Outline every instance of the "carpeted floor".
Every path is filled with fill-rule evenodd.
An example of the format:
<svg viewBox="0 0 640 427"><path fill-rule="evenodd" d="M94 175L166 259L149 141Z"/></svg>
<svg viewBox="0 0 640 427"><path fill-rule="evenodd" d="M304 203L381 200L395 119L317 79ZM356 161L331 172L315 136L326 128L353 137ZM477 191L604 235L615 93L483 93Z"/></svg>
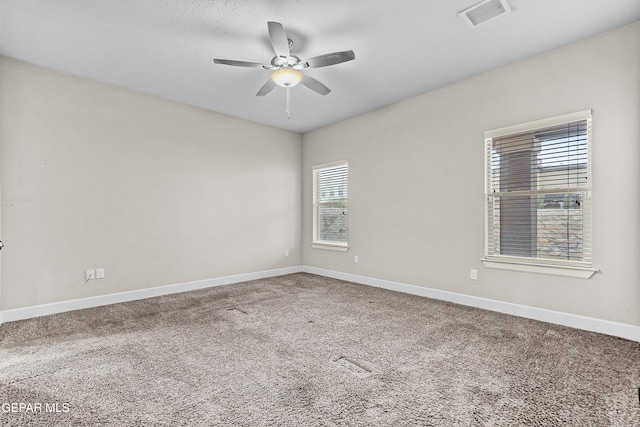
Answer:
<svg viewBox="0 0 640 427"><path fill-rule="evenodd" d="M640 343L302 273L4 324L0 328L0 425L18 425L305 426L640 426Z"/></svg>

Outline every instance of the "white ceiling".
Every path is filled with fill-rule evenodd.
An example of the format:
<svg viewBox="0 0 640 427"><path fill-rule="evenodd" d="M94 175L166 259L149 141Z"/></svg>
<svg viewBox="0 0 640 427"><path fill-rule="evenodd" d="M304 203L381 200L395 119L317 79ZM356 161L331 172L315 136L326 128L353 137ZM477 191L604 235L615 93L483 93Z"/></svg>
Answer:
<svg viewBox="0 0 640 427"><path fill-rule="evenodd" d="M0 54L50 68L293 131L304 132L386 105L640 19L640 0L509 0L514 12L474 29L467 26L456 14L480 0L106 0L0 0ZM288 120L285 113L285 90L278 87L265 97L256 97L255 93L269 77L269 70L213 64L213 57L267 63L273 58L266 23L270 20L282 23L294 45L292 52L303 59L335 51L354 49L356 59L347 63L303 71L333 89L329 95L321 96L300 85L291 91L292 115Z"/></svg>

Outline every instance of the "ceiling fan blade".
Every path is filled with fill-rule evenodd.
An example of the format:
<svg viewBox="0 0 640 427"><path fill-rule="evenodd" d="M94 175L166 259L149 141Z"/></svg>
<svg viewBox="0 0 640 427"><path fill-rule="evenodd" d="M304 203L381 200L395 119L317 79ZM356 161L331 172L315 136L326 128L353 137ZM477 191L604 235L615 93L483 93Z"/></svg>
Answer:
<svg viewBox="0 0 640 427"><path fill-rule="evenodd" d="M290 56L289 42L285 32L284 28L281 23L270 21L269 20L268 25L269 37L275 53L279 57L284 57L286 58Z"/></svg>
<svg viewBox="0 0 640 427"><path fill-rule="evenodd" d="M236 66L243 67L258 68L262 68L269 69L273 66L253 62L239 61L235 60L219 59L214 59L214 63L218 64Z"/></svg>
<svg viewBox="0 0 640 427"><path fill-rule="evenodd" d="M313 67L315 68L328 66L337 64L349 61L355 59L355 53L351 50L346 51L335 52L322 55L311 58L301 62L302 68L306 68Z"/></svg>
<svg viewBox="0 0 640 427"><path fill-rule="evenodd" d="M260 88L260 89L256 94L256 96L264 96L268 94L276 85L277 84L270 79Z"/></svg>
<svg viewBox="0 0 640 427"><path fill-rule="evenodd" d="M313 78L308 76L304 76L300 83L304 85L310 89L322 95L326 95L332 91L329 88L317 80Z"/></svg>

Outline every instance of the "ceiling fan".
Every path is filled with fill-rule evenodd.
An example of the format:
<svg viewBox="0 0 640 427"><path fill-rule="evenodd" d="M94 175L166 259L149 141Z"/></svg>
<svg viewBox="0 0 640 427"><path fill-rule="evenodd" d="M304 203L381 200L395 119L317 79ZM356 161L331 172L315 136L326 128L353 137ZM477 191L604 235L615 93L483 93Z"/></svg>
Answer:
<svg viewBox="0 0 640 427"><path fill-rule="evenodd" d="M319 94L326 95L332 91L320 81L303 74L299 70L310 68L318 68L342 63L355 59L355 55L352 50L329 53L303 60L291 54L292 40L288 39L282 23L268 21L268 28L269 36L275 55L269 64L223 59L214 59L214 63L233 66L268 69L273 71L269 80L257 91L256 96L265 96L277 86L287 88L287 112L289 116L289 89L299 83Z"/></svg>

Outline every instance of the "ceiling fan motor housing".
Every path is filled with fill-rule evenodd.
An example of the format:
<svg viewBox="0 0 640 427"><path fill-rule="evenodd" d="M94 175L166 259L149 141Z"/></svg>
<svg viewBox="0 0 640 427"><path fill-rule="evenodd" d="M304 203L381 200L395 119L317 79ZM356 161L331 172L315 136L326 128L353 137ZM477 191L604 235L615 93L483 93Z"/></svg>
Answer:
<svg viewBox="0 0 640 427"><path fill-rule="evenodd" d="M297 56L292 55L285 57L275 56L271 61L272 65L277 68L292 68L300 64L301 60Z"/></svg>

